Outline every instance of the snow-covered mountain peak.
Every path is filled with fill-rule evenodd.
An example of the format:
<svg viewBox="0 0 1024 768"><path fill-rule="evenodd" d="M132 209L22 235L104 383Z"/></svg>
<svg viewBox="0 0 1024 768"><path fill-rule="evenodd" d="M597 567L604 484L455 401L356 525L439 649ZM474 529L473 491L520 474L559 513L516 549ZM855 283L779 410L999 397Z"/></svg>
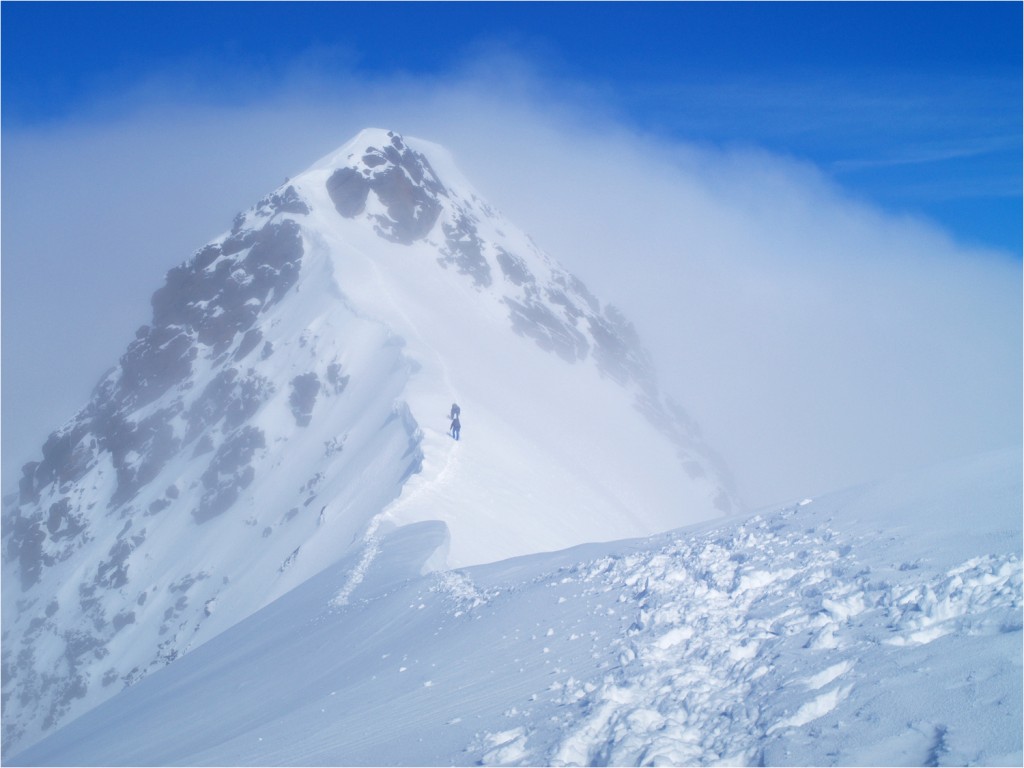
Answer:
<svg viewBox="0 0 1024 768"><path fill-rule="evenodd" d="M732 507L728 487L691 421L658 390L650 360L627 318L599 299L482 199L437 145L370 128L237 216L230 229L174 268L152 298L153 313L78 415L49 437L38 459L25 465L19 491L3 500L4 749L19 748L216 635L346 556L356 563L336 593L340 605L357 586L388 531L411 523L440 520L446 533L429 567L463 566L593 541L639 536L720 515ZM453 401L462 405L463 441L450 438L448 414Z"/></svg>
<svg viewBox="0 0 1024 768"><path fill-rule="evenodd" d="M469 187L469 183L458 169L450 152L443 146L423 139L405 136L393 130L381 128L365 128L339 148L327 154L308 168L306 172L323 171L334 171L349 168L366 175L375 170L383 170L382 165L403 166L410 170L416 183L430 177L435 182L443 180L452 186Z"/></svg>

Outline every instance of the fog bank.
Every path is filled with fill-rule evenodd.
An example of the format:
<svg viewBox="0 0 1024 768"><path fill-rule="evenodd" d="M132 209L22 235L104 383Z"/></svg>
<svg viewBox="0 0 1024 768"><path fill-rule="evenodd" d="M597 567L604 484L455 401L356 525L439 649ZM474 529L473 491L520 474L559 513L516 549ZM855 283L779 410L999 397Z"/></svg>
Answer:
<svg viewBox="0 0 1024 768"><path fill-rule="evenodd" d="M1021 263L1013 256L958 245L935 224L894 215L843 193L819 168L747 147L709 147L639 132L585 88L553 91L517 69L484 67L444 81L405 80L341 85L298 76L262 101L235 108L192 103L166 81L139 90L163 95L158 99L132 94L97 117L44 129L5 131L3 161L3 480L6 494L24 462L36 457L45 436L85 404L92 387L149 317L148 300L168 269L231 226L232 216L370 124L446 145L479 192L597 292L632 318L655 357L664 388L696 419L731 469L749 507L811 495L936 461L1021 443Z"/></svg>

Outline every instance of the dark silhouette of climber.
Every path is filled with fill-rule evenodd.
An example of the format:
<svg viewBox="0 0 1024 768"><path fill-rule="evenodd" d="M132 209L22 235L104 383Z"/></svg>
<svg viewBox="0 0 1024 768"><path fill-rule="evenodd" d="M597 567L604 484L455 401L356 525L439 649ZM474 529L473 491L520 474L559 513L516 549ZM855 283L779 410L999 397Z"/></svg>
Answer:
<svg viewBox="0 0 1024 768"><path fill-rule="evenodd" d="M451 427L451 433L454 439L458 442L461 428L461 424L457 413L452 420Z"/></svg>
<svg viewBox="0 0 1024 768"><path fill-rule="evenodd" d="M460 414L461 410L457 403L453 403L451 407L449 418L453 420L457 418Z"/></svg>

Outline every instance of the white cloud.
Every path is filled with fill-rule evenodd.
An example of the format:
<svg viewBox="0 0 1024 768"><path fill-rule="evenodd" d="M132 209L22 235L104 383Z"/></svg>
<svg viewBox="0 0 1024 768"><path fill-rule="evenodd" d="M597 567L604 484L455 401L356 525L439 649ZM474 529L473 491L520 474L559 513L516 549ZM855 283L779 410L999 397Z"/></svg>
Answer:
<svg viewBox="0 0 1024 768"><path fill-rule="evenodd" d="M4 481L7 485L49 431L84 403L91 387L148 317L148 298L169 268L228 227L234 214L368 125L385 126L446 145L480 191L557 258L634 319L655 353L666 386L695 417L732 466L749 501L756 504L803 496L946 457L1020 442L1020 265L1008 255L965 250L929 224L886 214L846 196L813 167L752 150L722 151L642 134L621 121L593 89L544 82L526 67L491 60L446 80L395 79L364 84L319 78L315 64L298 67L264 100L238 107L186 104L178 97L151 100L135 92L142 106L110 110L119 116L32 133L7 132L4 137L3 200Z"/></svg>

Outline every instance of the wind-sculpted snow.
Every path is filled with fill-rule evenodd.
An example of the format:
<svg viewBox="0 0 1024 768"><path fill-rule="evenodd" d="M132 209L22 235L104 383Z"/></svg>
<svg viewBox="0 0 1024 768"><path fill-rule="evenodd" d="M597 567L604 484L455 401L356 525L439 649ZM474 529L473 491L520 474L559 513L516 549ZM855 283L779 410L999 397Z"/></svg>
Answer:
<svg viewBox="0 0 1024 768"><path fill-rule="evenodd" d="M788 522L797 511L793 508L767 518L757 517L727 533L685 538L641 555L607 558L558 576L578 590L571 599L595 599L603 594L620 619L623 634L606 651L617 656L619 664L599 682L568 678L557 683L557 702L569 708L559 724L565 735L537 752L527 748L515 763L561 765L677 765L789 763L784 733L828 716L876 672L871 666L885 653L879 646L926 643L946 634L981 636L1018 631L1021 602L1021 562L1016 553L977 558L938 575L894 582L872 579L871 567L857 559L847 541L827 526L795 530ZM504 747L483 757L484 763L501 763ZM816 729L827 740L827 726Z"/></svg>
<svg viewBox="0 0 1024 768"><path fill-rule="evenodd" d="M646 534L719 515L734 506L728 486L694 424L660 394L650 360L629 321L561 268L479 197L441 148L384 131L369 130L235 217L231 229L171 270L152 298L152 314L78 414L45 442L40 459L25 464L18 492L3 499L3 750L9 754L190 652L345 556L354 556L347 584L355 591L381 554L381 536L396 525L440 520L448 533L429 562L432 567L473 564L580 543ZM444 415L453 399L463 403L463 438L455 450Z"/></svg>
<svg viewBox="0 0 1024 768"><path fill-rule="evenodd" d="M1022 600L1020 451L1013 450L770 511L644 539L590 545L469 568L417 575L446 530L436 522L373 531L371 557L360 551L172 666L13 760L15 764L377 765L1016 765L1022 759Z"/></svg>

